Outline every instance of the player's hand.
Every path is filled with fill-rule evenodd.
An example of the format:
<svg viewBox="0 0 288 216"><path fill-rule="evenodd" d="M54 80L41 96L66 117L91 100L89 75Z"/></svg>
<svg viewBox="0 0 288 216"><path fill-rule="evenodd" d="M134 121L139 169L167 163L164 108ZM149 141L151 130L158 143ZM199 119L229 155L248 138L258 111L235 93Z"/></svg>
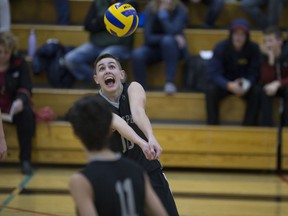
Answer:
<svg viewBox="0 0 288 216"><path fill-rule="evenodd" d="M6 157L7 153L7 147L5 137L1 137L0 140L0 160L2 160Z"/></svg>
<svg viewBox="0 0 288 216"><path fill-rule="evenodd" d="M150 150L154 157L152 158L154 159L158 159L160 156L163 150L162 148L154 136L150 138L149 139L148 143L149 143Z"/></svg>
<svg viewBox="0 0 288 216"><path fill-rule="evenodd" d="M151 150L150 146L146 141L145 144L140 145L140 147L142 150L145 156L148 160L154 160L154 153L151 152Z"/></svg>

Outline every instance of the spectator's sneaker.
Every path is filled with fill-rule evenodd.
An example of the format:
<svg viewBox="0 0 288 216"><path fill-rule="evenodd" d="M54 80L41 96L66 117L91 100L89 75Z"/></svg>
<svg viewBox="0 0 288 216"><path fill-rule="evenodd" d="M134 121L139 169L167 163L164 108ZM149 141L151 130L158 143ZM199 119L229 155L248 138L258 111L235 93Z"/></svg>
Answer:
<svg viewBox="0 0 288 216"><path fill-rule="evenodd" d="M164 87L164 92L167 94L173 94L177 92L177 89L175 85L171 82L167 82Z"/></svg>
<svg viewBox="0 0 288 216"><path fill-rule="evenodd" d="M31 165L29 161L23 161L21 164L21 170L23 174L28 175L32 175L33 173L33 171Z"/></svg>

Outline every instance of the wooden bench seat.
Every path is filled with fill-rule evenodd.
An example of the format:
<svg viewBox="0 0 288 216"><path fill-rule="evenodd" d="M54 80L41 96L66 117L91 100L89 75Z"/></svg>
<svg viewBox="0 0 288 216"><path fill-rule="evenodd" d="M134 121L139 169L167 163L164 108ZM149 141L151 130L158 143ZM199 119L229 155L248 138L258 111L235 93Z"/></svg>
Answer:
<svg viewBox="0 0 288 216"><path fill-rule="evenodd" d="M87 32L85 32L81 26L72 26L64 27L52 25L30 25L14 24L12 26L12 30L19 39L19 50L27 50L29 32L31 28L35 29L37 33L37 42L39 47L43 44L50 38L56 38L65 45L78 46L86 42L87 42L88 36ZM185 32L188 42L189 49L192 54L198 54L202 50L211 50L217 42L227 37L229 31L225 30L212 30L190 29L186 29ZM147 68L147 82L149 85L150 89L162 89L165 84L164 66L163 62L158 64L152 65ZM182 60L178 66L176 76L175 82L179 90L183 87L183 70L185 70ZM31 72L34 85L37 86L45 84L48 85L48 81L45 74L36 76ZM143 29L138 29L135 33L134 47L137 48L143 44ZM252 39L261 44L263 37L261 31L253 31L251 34ZM131 68L131 64L127 63L123 68L126 70L129 81L134 80L134 76Z"/></svg>
<svg viewBox="0 0 288 216"><path fill-rule="evenodd" d="M288 170L288 129L286 126L283 130L282 145L282 162L281 162L283 170Z"/></svg>
<svg viewBox="0 0 288 216"><path fill-rule="evenodd" d="M11 0L10 2L12 23L28 23L51 24L56 24L57 18L56 9L55 5L54 0ZM93 0L69 0L70 6L70 24L75 25L82 25L91 4L92 4ZM145 6L147 2L146 0L137 0L139 5L138 12L142 11Z"/></svg>
<svg viewBox="0 0 288 216"><path fill-rule="evenodd" d="M253 128L233 126L229 127L225 126L200 126L172 124L153 124L154 133L164 150L160 160L165 167L192 168L227 169L243 169L276 170L277 159L276 142L276 128ZM42 123L37 123L37 131L33 145L33 163L62 164L84 164L86 161L85 155L80 144L79 140L74 137L70 124L67 122L53 122L48 124ZM16 140L10 138L14 128L9 127L5 124L4 126L9 149L9 153L6 162L17 162L18 149ZM283 161L283 168L288 169L287 162L288 157L287 150L287 142L286 142ZM284 130L285 141L288 137L288 131Z"/></svg>
<svg viewBox="0 0 288 216"><path fill-rule="evenodd" d="M165 95L164 93L151 91L152 92L147 92L147 102L146 107L148 116L154 120L163 120L186 121L188 122L195 121L205 122L206 118L205 98L203 93L178 93L174 95ZM46 106L50 106L58 116L63 116L72 105L75 100L87 94L96 93L97 89L93 90L77 89L63 89L41 88L33 88L33 101L36 109ZM244 102L240 99L231 95L222 101L220 116L223 122L241 122L244 108ZM158 110L160 106L162 110Z"/></svg>
<svg viewBox="0 0 288 216"><path fill-rule="evenodd" d="M226 1L222 10L218 18L215 23L216 28L217 27L226 27L230 25L231 21L237 18L243 18L247 20L249 20L248 21L252 27L255 27L253 22L251 19L242 9L239 1ZM205 19L207 11L208 11L208 6L204 4L190 4L188 5L189 15L189 22L191 26L200 26L203 24L203 20ZM288 16L287 18L288 12L288 7L284 7L284 8L279 21L279 26L282 28L286 29L288 24L287 19L288 21Z"/></svg>
<svg viewBox="0 0 288 216"><path fill-rule="evenodd" d="M88 34L84 30L82 26L65 26L51 25L13 24L11 27L12 32L18 37L19 41L19 49L24 51L28 49L28 40L29 34L31 29L35 29L37 36L37 46L39 47L43 44L50 38L57 38L62 44L67 45L78 46L88 41ZM189 51L194 54L198 54L202 50L212 50L216 43L223 39L227 38L229 33L228 30L222 29L213 30L203 29L186 29L185 32L188 41ZM134 48L140 47L143 43L143 28L138 28L135 33ZM257 43L261 43L263 39L263 35L261 31L255 30L251 32L251 39Z"/></svg>
<svg viewBox="0 0 288 216"><path fill-rule="evenodd" d="M149 91L147 93L146 111L150 119L157 121L184 121L189 123L194 122L205 124L206 118L205 96L204 93L178 93L174 95L167 95L161 92ZM55 112L57 116L63 116L72 105L74 101L87 94L92 94L97 92L97 89L64 89L42 88L33 88L33 102L36 109L46 106L50 106ZM235 96L229 96L222 101L220 111L220 118L223 123L239 124L242 120L244 113L245 104L243 100ZM277 119L277 99L275 102L275 119Z"/></svg>
<svg viewBox="0 0 288 216"><path fill-rule="evenodd" d="M57 19L55 5L53 0L10 0L11 7L11 11L12 23L35 23L52 24L56 24ZM251 20L244 11L240 8L239 2L235 1L228 1L224 3L224 7L215 23L216 27L224 27L228 26L233 19L241 17L247 19L252 24ZM70 18L71 24L81 25L84 20L92 0L70 0ZM191 26L199 26L202 24L208 10L208 6L204 4L188 4L189 16L189 22ZM284 9L279 23L282 28L287 28L287 15L288 7L284 7ZM138 11L139 13L143 11L147 3L147 0L138 0L139 6Z"/></svg>
<svg viewBox="0 0 288 216"><path fill-rule="evenodd" d="M206 126L204 122L206 118L204 103L204 95L200 93L178 93L173 96L167 96L159 92L147 92L147 113L151 120L154 130L155 135L164 149L161 161L165 167L238 169L253 169L276 170L277 146L277 128L248 127L234 126ZM37 127L36 134L33 141L33 163L77 164L81 164L85 162L85 155L81 150L81 146L78 140L73 136L70 123L62 121L56 121L48 123L37 122ZM33 98L34 104L36 109L46 106L50 106L58 116L63 116L72 105L74 101L87 94L94 94L98 90L58 89L49 89L39 88L33 90ZM240 122L242 118L240 113L243 112L242 101L236 97L228 97L221 106L221 119L230 122L236 121ZM9 148L9 154L7 162L18 162L18 149L16 131L13 125L5 123L4 127L6 138ZM282 160L283 168L288 169L288 128L283 129L283 156ZM162 119L165 123L159 123Z"/></svg>

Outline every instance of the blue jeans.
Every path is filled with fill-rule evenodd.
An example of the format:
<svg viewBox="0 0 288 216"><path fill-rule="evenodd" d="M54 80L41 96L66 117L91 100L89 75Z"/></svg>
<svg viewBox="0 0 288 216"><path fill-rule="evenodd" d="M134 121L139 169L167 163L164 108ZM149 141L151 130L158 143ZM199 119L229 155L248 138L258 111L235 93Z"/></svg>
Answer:
<svg viewBox="0 0 288 216"><path fill-rule="evenodd" d="M244 11L250 16L257 27L263 29L271 25L278 25L279 20L280 16L283 6L283 3L286 1L280 0L240 0L240 4ZM267 5L267 15L263 12L262 7Z"/></svg>
<svg viewBox="0 0 288 216"><path fill-rule="evenodd" d="M168 36L163 37L162 42L161 40L160 46L154 46L156 47L144 45L134 50L132 54L132 68L134 75L136 81L142 85L144 89L147 89L146 76L146 69L147 65L157 63L163 60L165 65L165 70L166 82L170 82L174 83L175 78L177 70L178 63L180 59L185 57L186 54L188 54L187 48L179 49L179 48L175 39L174 36L166 35Z"/></svg>
<svg viewBox="0 0 288 216"><path fill-rule="evenodd" d="M62 25L69 25L70 21L70 5L69 0L55 0L55 5L57 16L57 24Z"/></svg>
<svg viewBox="0 0 288 216"><path fill-rule="evenodd" d="M215 26L214 25L216 20L219 16L223 8L225 0L202 0L203 3L209 5L209 6L204 23L209 27Z"/></svg>
<svg viewBox="0 0 288 216"><path fill-rule="evenodd" d="M121 60L126 60L130 58L130 50L128 47L121 45L115 45L104 48L97 47L91 43L89 42L88 42L74 49L66 54L64 58L64 63L66 67L73 75L77 80L80 80L89 82L93 79L94 71L93 64L99 54L108 53L113 55Z"/></svg>

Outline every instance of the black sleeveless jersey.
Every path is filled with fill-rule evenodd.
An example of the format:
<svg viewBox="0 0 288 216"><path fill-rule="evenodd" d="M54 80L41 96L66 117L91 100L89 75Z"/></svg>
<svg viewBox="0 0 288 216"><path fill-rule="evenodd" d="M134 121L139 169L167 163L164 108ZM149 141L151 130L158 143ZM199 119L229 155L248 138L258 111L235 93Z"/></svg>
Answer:
<svg viewBox="0 0 288 216"><path fill-rule="evenodd" d="M94 194L94 204L100 216L124 216L131 215L144 216L145 188L145 182L142 168L139 165L128 159L121 157L115 160L95 160L90 162L84 169L80 171L88 180L92 186Z"/></svg>
<svg viewBox="0 0 288 216"><path fill-rule="evenodd" d="M111 137L111 148L115 151L119 152L120 150L124 155L140 164L148 174L153 171L162 167L158 160L147 160L141 148L136 144L135 144L121 136L116 130ZM147 139L144 134L133 121L131 112L128 94L128 88L131 83L124 83L123 86L123 90L119 100L119 109L113 105L98 93L98 96L104 99L108 103L112 110L112 112L116 114L125 120L132 129L142 138L147 141Z"/></svg>

